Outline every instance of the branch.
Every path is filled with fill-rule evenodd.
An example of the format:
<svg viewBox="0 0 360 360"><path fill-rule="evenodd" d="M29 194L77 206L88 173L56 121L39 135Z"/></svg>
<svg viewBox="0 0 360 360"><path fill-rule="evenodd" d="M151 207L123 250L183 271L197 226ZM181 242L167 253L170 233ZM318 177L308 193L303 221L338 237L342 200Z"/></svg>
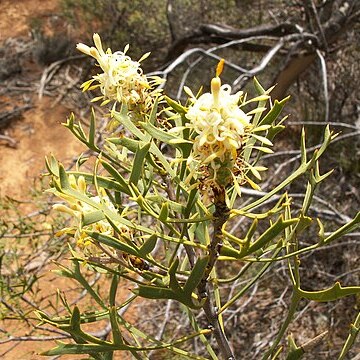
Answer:
<svg viewBox="0 0 360 360"><path fill-rule="evenodd" d="M203 277L198 287L198 291L200 298L205 298L205 302L203 308L210 327L213 329L216 340L221 352L227 360L234 360L235 358L230 346L229 342L222 327L221 327L216 309L212 303L212 294L210 291L208 281L211 271L212 271L220 252L222 245L222 227L229 217L229 209L226 204L225 199L225 190L222 186L220 189L213 189L214 195L214 202L215 208L213 224L213 233L211 241L208 247L210 258Z"/></svg>
<svg viewBox="0 0 360 360"><path fill-rule="evenodd" d="M202 43L200 44L212 43L223 44L231 40L239 40L257 36L270 36L279 38L291 34L300 33L300 29L297 25L288 23L281 23L283 24L271 25L263 25L245 29L236 29L225 25L205 24L200 25L198 29L196 29L190 34L175 41L171 46L165 59L165 63L171 62L182 54L189 45ZM247 44L243 46L247 49L255 49L258 51L268 50L268 48L256 45Z"/></svg>
<svg viewBox="0 0 360 360"><path fill-rule="evenodd" d="M307 43L304 41L302 45L294 55L288 59L274 81L277 85L271 94L273 99L282 99L285 95L292 84L297 80L300 75L308 70L315 61L318 56L317 52L318 48L315 43ZM324 38L322 42L330 47L348 28L353 22L357 20L360 10L360 2L356 0L351 2L345 0L343 1L339 1L339 6L337 10L334 10L328 21L324 25L319 24L320 30L315 34L317 37ZM322 73L324 70L323 63L321 63Z"/></svg>

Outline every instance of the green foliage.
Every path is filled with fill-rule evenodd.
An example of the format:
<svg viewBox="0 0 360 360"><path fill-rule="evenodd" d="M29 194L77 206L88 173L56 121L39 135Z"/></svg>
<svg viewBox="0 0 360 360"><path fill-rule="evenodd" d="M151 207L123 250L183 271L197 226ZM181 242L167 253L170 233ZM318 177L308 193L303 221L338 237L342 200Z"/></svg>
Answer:
<svg viewBox="0 0 360 360"><path fill-rule="evenodd" d="M327 233L321 221L317 218L318 234L312 245L303 246L300 242L315 222L309 211L316 189L331 173L320 174L319 162L336 135L326 126L320 146L309 155L304 131L301 136L301 153L298 167L270 191L247 203L237 201L242 195L242 186L257 189L264 167L259 165L263 154L271 152L272 142L279 131L284 128L280 115L288 98L270 103L268 95L271 89L265 90L256 79L253 84L258 96L246 102L239 94L230 95L217 76L211 81L211 92L191 99L184 106L151 90L146 78L139 72L126 79L127 67L133 66L120 54L103 54L99 37L95 34L96 56L83 44L82 51L96 58L104 72L97 80L105 98L114 103L110 111L111 125L103 135L105 142L98 141L96 118L93 111L88 131L71 115L64 125L94 153L93 171L86 170L86 160L77 161L76 170L66 170L52 155L46 162L52 186L49 191L67 203L56 204L55 208L70 215L72 223L61 231L70 235L71 266L60 265L57 273L78 283L96 303L92 314L83 313L80 307L66 306L68 314L61 317L53 317L43 311L36 312L42 323L51 325L71 336L73 343L62 343L43 354L50 356L66 354L88 354L96 359L112 359L115 351L127 351L140 360L155 350L167 351L189 359L222 358L233 359L234 355L226 335L228 331L224 317L229 310L235 308L253 285L276 263L283 262L287 265L292 294L288 313L271 346L263 355L263 359L275 358L283 350L278 346L288 330L301 301L327 302L360 293L359 286L342 286L337 282L328 288L310 291L302 288L299 267L301 256L325 246L359 227L360 213L345 225ZM183 308L192 327L190 332L185 329L171 339L157 338L125 320L120 310L139 298L174 302ZM92 287L84 274L84 269L105 273L112 279L108 296ZM295 208L287 192L288 186L306 175L308 181L301 208ZM101 319L107 319L111 326L112 338L104 340L83 329L85 324L94 324ZM239 275L220 278L218 272L230 262L240 267ZM234 219L249 219L241 237L228 227ZM132 293L126 301L120 301L117 295L119 281L125 281ZM290 341L288 359L298 359L305 350ZM195 337L203 343L206 357L198 355L190 344ZM112 88L106 87L117 76L122 76L115 96ZM235 288L227 300L225 284L230 284ZM356 335L352 333L344 347L347 352ZM200 321L199 310L205 311L206 322ZM138 102L138 98L151 105L150 110ZM122 66L111 69L109 59ZM249 268L253 277L243 276ZM269 206L267 201L275 199L275 205ZM250 102L257 103L256 108L249 108ZM245 286L237 285L240 278ZM129 97L119 96L129 92Z"/></svg>

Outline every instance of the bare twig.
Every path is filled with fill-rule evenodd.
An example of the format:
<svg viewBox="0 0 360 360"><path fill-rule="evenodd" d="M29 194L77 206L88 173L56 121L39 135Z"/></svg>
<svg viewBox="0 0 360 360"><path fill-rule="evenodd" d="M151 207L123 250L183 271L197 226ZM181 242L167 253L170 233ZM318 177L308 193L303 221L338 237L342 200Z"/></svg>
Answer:
<svg viewBox="0 0 360 360"><path fill-rule="evenodd" d="M81 59L85 57L84 55L75 55L77 56L73 56L63 59L62 59L51 64L44 70L40 80L38 94L40 100L43 97L45 89L46 86L55 74L60 68L64 63L75 60Z"/></svg>
<svg viewBox="0 0 360 360"><path fill-rule="evenodd" d="M329 102L328 87L327 74L326 63L324 58L320 51L317 48L316 53L320 60L322 77L323 81L323 89L325 105L325 121L326 123L329 119Z"/></svg>

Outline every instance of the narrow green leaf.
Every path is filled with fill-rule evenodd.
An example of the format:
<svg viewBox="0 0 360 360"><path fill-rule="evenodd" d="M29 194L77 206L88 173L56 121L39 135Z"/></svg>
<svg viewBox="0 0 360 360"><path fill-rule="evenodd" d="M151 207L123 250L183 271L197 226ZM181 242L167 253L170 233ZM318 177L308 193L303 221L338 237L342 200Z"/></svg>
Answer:
<svg viewBox="0 0 360 360"><path fill-rule="evenodd" d="M114 274L112 278L109 294L109 300L110 306L115 306L116 295L119 281L119 276L116 274Z"/></svg>
<svg viewBox="0 0 360 360"><path fill-rule="evenodd" d="M299 360L304 354L304 350L300 347L297 346L292 335L291 334L288 338L289 347L289 351L287 355L286 360Z"/></svg>
<svg viewBox="0 0 360 360"><path fill-rule="evenodd" d="M151 299L171 299L176 300L177 296L176 295L172 290L168 288L151 286L145 285L139 285L138 288L133 290L133 293L141 297Z"/></svg>
<svg viewBox="0 0 360 360"><path fill-rule="evenodd" d="M81 221L83 226L85 226L101 221L101 220L105 219L104 213L100 210L95 210L97 211L82 214L82 219Z"/></svg>
<svg viewBox="0 0 360 360"><path fill-rule="evenodd" d="M191 295L199 284L204 274L209 260L209 256L204 256L206 257L199 258L195 264L183 288L184 293L189 296L190 299Z"/></svg>
<svg viewBox="0 0 360 360"><path fill-rule="evenodd" d="M77 331L75 330L80 330L80 312L78 307L76 305L73 310L70 322L71 329Z"/></svg>
<svg viewBox="0 0 360 360"><path fill-rule="evenodd" d="M96 124L96 120L94 108L91 109L90 123L88 140L90 147L94 147L95 143L95 136Z"/></svg>
<svg viewBox="0 0 360 360"><path fill-rule="evenodd" d="M132 152L135 153L139 145L140 140L137 140L129 138L121 138L118 137L114 138L108 138L105 140L113 144L122 146L126 148Z"/></svg>
<svg viewBox="0 0 360 360"><path fill-rule="evenodd" d="M161 205L166 201L170 210L180 213L182 213L183 212L185 208L184 205L168 199L165 200L163 196L159 195L149 195L145 198L149 201L157 203L157 204Z"/></svg>
<svg viewBox="0 0 360 360"><path fill-rule="evenodd" d="M258 107L260 106L257 107L254 109L246 113L246 114L250 116L250 115L259 114L261 115L266 109L266 107Z"/></svg>
<svg viewBox="0 0 360 360"><path fill-rule="evenodd" d="M129 182L135 185L137 185L142 173L144 161L149 150L151 145L151 142L147 142L149 143L145 143L142 147L139 142L139 146L135 154L135 156L131 173L129 178Z"/></svg>
<svg viewBox="0 0 360 360"><path fill-rule="evenodd" d="M158 219L162 222L165 223L167 221L169 213L169 205L167 201L162 204Z"/></svg>
<svg viewBox="0 0 360 360"><path fill-rule="evenodd" d="M68 344L61 342L57 342L59 346L44 352L40 354L42 355L49 356L53 356L69 354L93 354L91 353L97 354L103 352L118 350L128 350L134 348L126 345L110 345L112 344L107 345L87 344Z"/></svg>
<svg viewBox="0 0 360 360"><path fill-rule="evenodd" d="M350 329L349 334L346 340L339 356L338 360L344 360L346 355L352 347L354 344L356 339L360 332L360 311L359 311L355 320L353 324L350 324Z"/></svg>
<svg viewBox="0 0 360 360"><path fill-rule="evenodd" d="M306 138L304 126L302 129L301 136L301 163L304 164L306 163L307 159L306 141Z"/></svg>
<svg viewBox="0 0 360 360"><path fill-rule="evenodd" d="M150 124L154 124L157 118L158 111L158 107L159 99L160 98L156 97L154 103L153 103L150 115L148 119L148 121Z"/></svg>
<svg viewBox="0 0 360 360"><path fill-rule="evenodd" d="M340 228L324 239L324 243L329 243L350 232L353 231L360 226L360 210L356 215L353 220L344 225Z"/></svg>
<svg viewBox="0 0 360 360"><path fill-rule="evenodd" d="M271 141L273 140L275 136L283 130L286 128L284 127L286 126L282 125L277 124L279 125L274 125L269 129L267 134L266 137Z"/></svg>
<svg viewBox="0 0 360 360"><path fill-rule="evenodd" d="M68 179L68 175L65 170L62 164L59 164L59 172L60 184L62 189L68 189L70 188L70 184Z"/></svg>
<svg viewBox="0 0 360 360"><path fill-rule="evenodd" d="M168 272L170 277L169 285L172 290L177 294L181 294L182 293L182 289L177 280L176 275L177 270L179 265L179 257L178 259L177 257L171 265Z"/></svg>
<svg viewBox="0 0 360 360"><path fill-rule="evenodd" d="M50 155L50 159L47 157L45 157L45 161L46 167L50 174L55 175L53 176L59 177L59 166L58 162L54 156L52 155Z"/></svg>
<svg viewBox="0 0 360 360"><path fill-rule="evenodd" d="M70 271L55 269L56 270L52 270L52 272L58 275L63 277L74 278L73 272L72 274Z"/></svg>
<svg viewBox="0 0 360 360"><path fill-rule="evenodd" d="M288 96L280 101L276 100L275 99L274 104L270 111L268 112L264 118L260 121L259 125L262 125L271 124L277 119L284 107L286 103L290 98L290 96Z"/></svg>
<svg viewBox="0 0 360 360"><path fill-rule="evenodd" d="M255 190L260 191L261 189L259 185L258 185L246 175L244 177L247 183Z"/></svg>
<svg viewBox="0 0 360 360"><path fill-rule="evenodd" d="M246 254L241 254L244 256L248 255L258 250L266 245L271 241L275 239L283 230L289 226L298 222L297 218L289 220L284 220L282 216L280 216L278 220L263 233L249 248L245 253Z"/></svg>
<svg viewBox="0 0 360 360"><path fill-rule="evenodd" d="M130 196L131 193L128 183L127 182L124 178L112 165L107 162L103 160L101 160L101 163L104 168L116 181L121 188L123 192ZM102 178L101 177L97 177L98 180Z"/></svg>
<svg viewBox="0 0 360 360"><path fill-rule="evenodd" d="M312 162L310 160L309 162L305 164L301 164L294 172L281 183L277 186L274 189L257 200L245 206L241 209L244 212L249 210L257 206L273 196L275 194L285 187L295 179L303 174L312 166Z"/></svg>
<svg viewBox="0 0 360 360"><path fill-rule="evenodd" d="M141 127L145 130L154 138L161 141L162 142L169 144L171 140L175 140L178 138L177 137L167 132L166 132L155 126L149 122L140 122Z"/></svg>
<svg viewBox="0 0 360 360"><path fill-rule="evenodd" d="M136 137L140 139L141 140L145 141L146 139L145 135L140 131L132 121L129 116L127 107L123 104L120 110L120 112L114 111L112 113L113 117L120 123Z"/></svg>
<svg viewBox="0 0 360 360"><path fill-rule="evenodd" d="M173 108L175 111L181 115L186 114L186 108L184 107L179 103L166 96L165 95L165 99L169 106Z"/></svg>
<svg viewBox="0 0 360 360"><path fill-rule="evenodd" d="M158 237L155 233L148 238L140 248L139 250L139 254L142 258L143 257L152 252L156 245Z"/></svg>
<svg viewBox="0 0 360 360"><path fill-rule="evenodd" d="M249 168L250 172L254 175L253 176L259 180L261 180L261 176L259 172L256 168L257 167L249 166Z"/></svg>
<svg viewBox="0 0 360 360"><path fill-rule="evenodd" d="M319 165L319 161L316 161L315 165L314 174L314 180L316 183L317 184L323 181L329 176L333 173L334 170L333 169L327 172L322 175L320 173Z"/></svg>
<svg viewBox="0 0 360 360"><path fill-rule="evenodd" d="M122 345L124 344L123 340L117 319L117 311L116 306L111 306L109 313L109 315L111 326L113 338L114 345Z"/></svg>
<svg viewBox="0 0 360 360"><path fill-rule="evenodd" d="M255 76L253 79L253 82L255 89L259 96L262 95L267 94L267 93L264 88L263 88Z"/></svg>
<svg viewBox="0 0 360 360"><path fill-rule="evenodd" d="M76 279L81 285L84 289L88 291L89 295L103 308L107 308L107 307L100 295L98 293L89 283L84 277L81 273L79 261L77 259L73 259L74 271L74 279Z"/></svg>
<svg viewBox="0 0 360 360"><path fill-rule="evenodd" d="M261 146L252 146L252 149L256 149L260 151L268 154L272 154L273 152L273 150L269 148Z"/></svg>
<svg viewBox="0 0 360 360"><path fill-rule="evenodd" d="M224 245L221 247L220 254L222 256L229 257L237 259L240 258L240 251L228 245Z"/></svg>
<svg viewBox="0 0 360 360"><path fill-rule="evenodd" d="M140 255L138 251L135 248L128 245L111 236L103 234L90 231L86 231L87 234L100 243L104 244L113 248L121 251L131 255L138 256Z"/></svg>
<svg viewBox="0 0 360 360"><path fill-rule="evenodd" d="M252 138L253 137L260 142L264 144L269 146L273 146L272 142L268 139L266 137L254 134L251 134Z"/></svg>
<svg viewBox="0 0 360 360"><path fill-rule="evenodd" d="M303 210L305 214L308 212L309 207L310 207L313 195L315 189L314 188L310 182L308 182L307 185L305 194L303 202Z"/></svg>
<svg viewBox="0 0 360 360"><path fill-rule="evenodd" d="M119 183L118 182L108 178L101 176L96 175L96 178L98 186L108 190L113 190L127 193L125 188ZM68 174L73 174L77 179L79 176L83 176L85 178L86 182L90 184L95 184L94 175L88 173L82 172L73 171L69 171Z"/></svg>
<svg viewBox="0 0 360 360"><path fill-rule="evenodd" d="M330 143L332 139L336 137L338 135L331 131L329 125L327 125L324 132L324 137L323 142L319 149L318 150L314 152L313 158L316 160L320 159L319 158L324 152Z"/></svg>
<svg viewBox="0 0 360 360"><path fill-rule="evenodd" d="M340 283L336 282L332 287L324 290L316 291L305 291L301 289L297 288L296 291L301 296L306 299L315 301L320 302L324 302L333 301L343 297L351 295L360 294L360 286L346 287L341 287Z"/></svg>
<svg viewBox="0 0 360 360"><path fill-rule="evenodd" d="M259 126L253 129L252 130L253 133L266 131L270 129L271 127L271 125L262 125L260 126Z"/></svg>

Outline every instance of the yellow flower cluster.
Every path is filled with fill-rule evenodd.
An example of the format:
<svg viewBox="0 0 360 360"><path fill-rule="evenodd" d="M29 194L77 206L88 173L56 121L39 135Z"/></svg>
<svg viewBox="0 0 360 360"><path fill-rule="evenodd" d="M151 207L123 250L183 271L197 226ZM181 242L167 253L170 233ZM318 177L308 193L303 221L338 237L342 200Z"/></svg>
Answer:
<svg viewBox="0 0 360 360"><path fill-rule="evenodd" d="M133 61L126 53L129 48L128 44L123 51L119 51L112 53L111 49L103 50L102 43L99 35L95 33L93 36L95 47L90 47L81 43L77 44L77 49L85 54L95 58L103 73L96 75L90 80L82 84L83 91L99 88L102 95L93 99L93 101L103 100L102 106L112 101L118 102L127 106L130 111L139 106L139 111L146 112L152 107L154 97L159 94L159 90L152 90L154 86L160 84L163 80L158 77L147 78L140 66L140 62L147 58L150 53L143 55L139 61ZM97 81L97 84L92 84Z"/></svg>
<svg viewBox="0 0 360 360"><path fill-rule="evenodd" d="M61 193L56 193L56 195L67 201L68 205L62 204L57 204L53 205L53 209L66 213L71 215L75 223L71 226L63 229L57 233L57 235L68 234L73 236L76 242L76 245L83 250L86 255L97 256L103 253L100 248L96 246L93 239L85 231L91 231L111 236L114 235L114 230L110 224L105 220L101 220L86 226L81 225L81 220L84 215L92 213L97 210L97 208L68 196ZM115 208L106 194L104 190L100 188L101 196L92 196L88 198L95 203L105 205L110 210L116 212ZM71 187L85 195L86 193L86 183L83 176L79 176L77 180L73 175L69 175L69 180ZM124 225L120 224L116 224L121 232L121 236L125 236L130 239L132 238L132 233L130 229Z"/></svg>

